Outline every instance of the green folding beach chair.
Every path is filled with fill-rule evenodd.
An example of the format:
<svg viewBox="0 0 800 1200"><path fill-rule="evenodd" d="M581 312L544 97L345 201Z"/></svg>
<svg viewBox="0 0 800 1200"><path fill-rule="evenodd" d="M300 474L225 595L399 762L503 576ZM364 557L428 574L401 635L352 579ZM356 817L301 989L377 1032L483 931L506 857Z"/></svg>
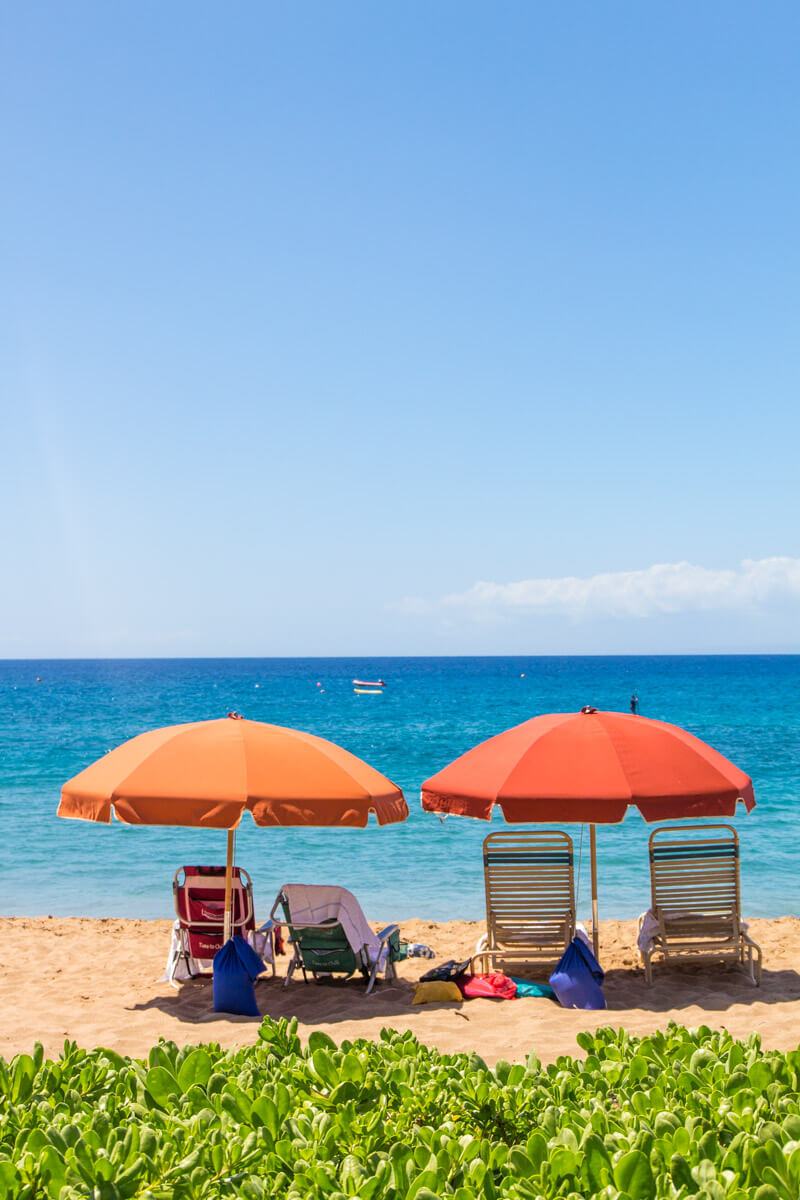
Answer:
<svg viewBox="0 0 800 1200"><path fill-rule="evenodd" d="M272 920L288 926L292 955L288 967L284 986L288 986L295 971L299 967L306 983L310 974L316 982L319 978L338 975L347 978L358 971L366 981L366 994L371 993L379 971L383 970L385 980L396 978L394 963L402 958L397 924L388 925L375 936L379 949L370 956L370 948L366 943L358 950L353 949L341 923L334 917L315 922L300 921L293 917L286 891L282 888L277 897L271 913ZM350 896L343 888L339 891Z"/></svg>

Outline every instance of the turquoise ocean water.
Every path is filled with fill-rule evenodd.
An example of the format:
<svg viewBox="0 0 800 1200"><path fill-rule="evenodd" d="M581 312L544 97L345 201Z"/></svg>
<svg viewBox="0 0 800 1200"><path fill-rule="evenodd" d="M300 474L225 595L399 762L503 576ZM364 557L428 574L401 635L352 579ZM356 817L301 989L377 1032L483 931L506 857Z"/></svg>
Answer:
<svg viewBox="0 0 800 1200"><path fill-rule="evenodd" d="M576 710L585 704L624 711L635 689L643 714L682 725L729 757L754 777L757 809L736 819L742 840L744 908L752 916L800 913L800 839L797 822L800 778L800 656L623 657L24 661L0 662L0 914L167 917L172 914L171 875L183 863L224 861L225 835L215 831L108 827L55 818L61 784L104 752L146 728L224 715L234 708L249 718L300 728L338 742L395 780L404 790L412 813L405 826L359 830L257 830L246 816L237 838L237 859L254 877L257 914L266 916L279 885L291 881L340 883L354 890L372 918L480 918L483 907L480 843L490 827L482 822L422 814L419 802L420 783L460 753L497 732L543 712ZM632 812L623 825L598 830L601 916L631 917L648 906L647 826ZM353 677L387 679L385 695L354 695ZM584 835L580 882L581 913L588 915L588 832ZM578 848L582 829L572 828Z"/></svg>

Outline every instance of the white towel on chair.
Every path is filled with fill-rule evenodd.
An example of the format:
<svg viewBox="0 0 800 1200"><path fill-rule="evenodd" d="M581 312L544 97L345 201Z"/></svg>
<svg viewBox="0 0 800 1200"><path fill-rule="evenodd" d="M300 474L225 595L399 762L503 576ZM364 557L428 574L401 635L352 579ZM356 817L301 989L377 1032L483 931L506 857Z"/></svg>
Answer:
<svg viewBox="0 0 800 1200"><path fill-rule="evenodd" d="M642 953L646 954L652 950L655 944L655 939L661 928L661 924L651 908L639 916L639 930L637 940L638 947ZM702 914L681 911L666 913L667 917L672 920L688 919L700 919ZM739 928L746 933L748 927L747 922L739 921Z"/></svg>
<svg viewBox="0 0 800 1200"><path fill-rule="evenodd" d="M349 890L333 885L318 885L286 884L282 890L286 897L292 920L299 924L320 924L332 918L341 924L349 944L355 953L360 953L365 946L372 962L381 951L380 940L369 925L355 896Z"/></svg>
<svg viewBox="0 0 800 1200"><path fill-rule="evenodd" d="M654 944L656 935L660 929L660 923L651 908L639 916L639 930L637 940L638 947L641 953L646 954L651 950Z"/></svg>
<svg viewBox="0 0 800 1200"><path fill-rule="evenodd" d="M274 923L270 919L257 929L249 931L247 935L248 943L265 962L274 963L272 931L274 927Z"/></svg>

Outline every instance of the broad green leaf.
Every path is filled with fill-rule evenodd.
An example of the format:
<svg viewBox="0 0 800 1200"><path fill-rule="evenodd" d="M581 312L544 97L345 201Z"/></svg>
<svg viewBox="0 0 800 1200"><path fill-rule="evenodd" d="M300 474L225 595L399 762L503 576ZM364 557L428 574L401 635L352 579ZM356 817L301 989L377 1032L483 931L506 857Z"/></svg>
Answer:
<svg viewBox="0 0 800 1200"><path fill-rule="evenodd" d="M571 1148L564 1146L558 1146L553 1151L549 1159L549 1164L551 1172L555 1178L559 1178L570 1175L575 1174L578 1169L578 1154Z"/></svg>
<svg viewBox="0 0 800 1200"><path fill-rule="evenodd" d="M336 1065L330 1053L323 1049L317 1049L312 1053L310 1061L313 1071L321 1081L329 1087L334 1087L340 1080Z"/></svg>
<svg viewBox="0 0 800 1200"><path fill-rule="evenodd" d="M517 1177L529 1177L538 1173L538 1168L531 1160L521 1149L515 1147L510 1150L507 1160L507 1168Z"/></svg>
<svg viewBox="0 0 800 1200"><path fill-rule="evenodd" d="M542 1163L546 1160L548 1152L548 1147L547 1140L541 1132L536 1130L528 1137L525 1147L527 1156L532 1163L536 1172L540 1170Z"/></svg>
<svg viewBox="0 0 800 1200"><path fill-rule="evenodd" d="M341 1063L341 1075L344 1080L358 1084L363 1083L366 1073L364 1065L354 1053L350 1052L345 1055Z"/></svg>
<svg viewBox="0 0 800 1200"><path fill-rule="evenodd" d="M633 1150L623 1156L615 1166L613 1171L614 1181L619 1189L628 1193L633 1200L651 1200L655 1195L655 1182L649 1162L645 1155L639 1150Z"/></svg>
<svg viewBox="0 0 800 1200"><path fill-rule="evenodd" d="M177 1081L180 1088L183 1092L188 1092L190 1087L195 1086L202 1088L207 1084L213 1072L213 1063L209 1054L204 1050L198 1048L191 1052L184 1060L178 1071Z"/></svg>
<svg viewBox="0 0 800 1200"><path fill-rule="evenodd" d="M308 1040L308 1052L311 1054L320 1049L335 1053L338 1051L338 1047L332 1038L324 1032L315 1030L310 1033Z"/></svg>
<svg viewBox="0 0 800 1200"><path fill-rule="evenodd" d="M263 1095L256 1098L252 1106L250 1117L255 1126L264 1126L274 1138L277 1138L280 1123L277 1108L273 1100L267 1095Z"/></svg>
<svg viewBox="0 0 800 1200"><path fill-rule="evenodd" d="M650 1065L647 1059L641 1054L636 1054L631 1060L628 1066L628 1076L633 1081L641 1080L647 1076L650 1069Z"/></svg>
<svg viewBox="0 0 800 1200"><path fill-rule="evenodd" d="M168 1107L171 1097L180 1095L181 1089L175 1076L163 1066L156 1066L149 1069L146 1076L146 1089L155 1102L162 1107Z"/></svg>
<svg viewBox="0 0 800 1200"><path fill-rule="evenodd" d="M0 1200L6 1200L6 1197L10 1197L16 1192L19 1179L17 1171L13 1163L7 1159L0 1159Z"/></svg>
<svg viewBox="0 0 800 1200"><path fill-rule="evenodd" d="M772 1081L773 1077L772 1072L764 1060L756 1060L750 1067L747 1072L750 1085L757 1093L764 1091Z"/></svg>
<svg viewBox="0 0 800 1200"><path fill-rule="evenodd" d="M599 1192L610 1182L613 1175L611 1161L603 1141L595 1134L591 1134L584 1142L581 1148L582 1159L581 1164L581 1173L592 1192Z"/></svg>
<svg viewBox="0 0 800 1200"><path fill-rule="evenodd" d="M12 1060L11 1073L11 1087L10 1091L12 1103L16 1104L24 1101L30 1096L33 1089L33 1083L36 1073L36 1068L33 1058L26 1054L19 1054Z"/></svg>
<svg viewBox="0 0 800 1200"><path fill-rule="evenodd" d="M443 1181L439 1179L437 1173L433 1171L426 1171L417 1177L406 1192L405 1200L440 1200L440 1188Z"/></svg>
<svg viewBox="0 0 800 1200"><path fill-rule="evenodd" d="M765 1183L773 1186L783 1200L797 1200L797 1194L794 1190L786 1181L784 1177L775 1170L773 1166L769 1165L763 1171L762 1179Z"/></svg>

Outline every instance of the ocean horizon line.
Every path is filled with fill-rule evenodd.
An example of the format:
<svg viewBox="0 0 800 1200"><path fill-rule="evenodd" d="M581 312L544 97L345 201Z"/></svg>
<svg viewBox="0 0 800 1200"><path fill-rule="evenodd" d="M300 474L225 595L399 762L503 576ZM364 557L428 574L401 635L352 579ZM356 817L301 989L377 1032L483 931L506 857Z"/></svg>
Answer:
<svg viewBox="0 0 800 1200"><path fill-rule="evenodd" d="M244 655L214 654L201 655L189 654L161 655L56 655L0 657L0 664L21 663L102 663L134 662L151 663L180 661L193 662L248 662L271 661L304 662L327 661L338 662L383 660L392 661L433 661L437 662L460 661L523 660L610 660L631 659L650 660L744 658L800 658L800 648L791 650L682 651L660 652L601 652L567 653L528 652L484 654L407 654L385 653L333 654L266 654Z"/></svg>

